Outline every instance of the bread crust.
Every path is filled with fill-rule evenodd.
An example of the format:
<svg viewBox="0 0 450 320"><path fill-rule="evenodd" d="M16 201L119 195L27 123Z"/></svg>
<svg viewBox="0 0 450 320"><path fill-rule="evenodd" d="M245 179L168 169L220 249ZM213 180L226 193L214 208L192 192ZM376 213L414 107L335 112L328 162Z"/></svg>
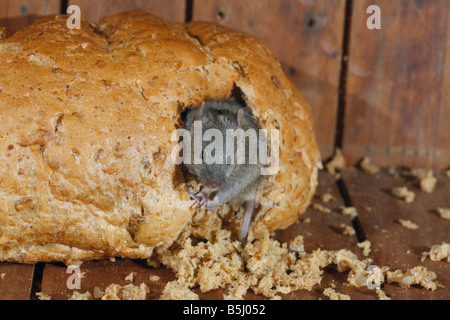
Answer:
<svg viewBox="0 0 450 320"><path fill-rule="evenodd" d="M270 231L289 226L307 207L316 187L320 157L314 136L312 113L306 101L283 73L277 60L259 40L242 32L209 23L175 24L143 11L131 11L104 18L96 28L84 21L80 30L66 28L67 15L55 15L40 18L30 26L9 37L0 29L0 149L0 261L31 263L42 261L74 261L115 257L148 258L156 247L169 247L191 220L197 209L191 209L192 202L187 195L185 182L180 167L169 161L171 152L179 142L171 140L173 131L182 126L180 114L184 108L194 107L207 98L217 99L227 97L236 86L242 91L245 100L264 129L280 129L280 169L277 175L266 178L257 197L257 215L252 225L253 237L266 228Z"/></svg>

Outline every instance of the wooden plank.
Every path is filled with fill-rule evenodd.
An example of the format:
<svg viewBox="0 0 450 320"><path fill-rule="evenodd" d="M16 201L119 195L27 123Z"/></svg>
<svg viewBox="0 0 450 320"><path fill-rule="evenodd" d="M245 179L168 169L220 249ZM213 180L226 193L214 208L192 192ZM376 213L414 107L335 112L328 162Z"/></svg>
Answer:
<svg viewBox="0 0 450 320"><path fill-rule="evenodd" d="M311 252L319 248L325 250L333 250L348 249L357 255L360 260L364 258L360 248L356 246L358 242L356 236L343 235L340 225L352 226L351 219L347 216L342 215L340 208L344 203L337 186L334 177L325 171L319 171L319 184L315 196L312 201L313 204L319 204L331 210L331 212L325 212L315 209L312 204L301 217L298 222L286 229L277 231L275 238L281 242L286 242L293 239L298 235L302 235L304 239L305 251ZM366 287L357 288L346 285L348 272L340 273L333 269L326 268L324 271L324 277L320 285L315 286L311 292L303 291L297 291L288 295L284 295L283 299L295 300L318 299L327 299L322 293L324 289L328 288L333 283L337 292L349 295L352 299L359 300L365 300L376 299L376 293ZM326 203L320 200L320 195L330 194L337 200Z"/></svg>
<svg viewBox="0 0 450 320"><path fill-rule="evenodd" d="M88 0L69 0L69 5L78 5L81 10L81 16L87 20L93 22L98 22L102 17L114 14L119 12L137 9L141 9L149 11L173 22L185 22L186 0L106 0L98 0L94 1Z"/></svg>
<svg viewBox="0 0 450 320"><path fill-rule="evenodd" d="M24 265L13 263L0 263L0 300L28 300L30 297L30 293L32 285L33 275L33 265Z"/></svg>
<svg viewBox="0 0 450 320"><path fill-rule="evenodd" d="M194 0L193 20L212 21L227 26L245 31L259 38L264 42L280 61L285 72L293 82L302 92L313 109L316 127L315 131L323 158L327 158L331 155L333 150L338 99L338 93L345 11L345 0L331 0L301 1L283 0L279 1L263 0L242 1L236 0Z"/></svg>
<svg viewBox="0 0 450 320"><path fill-rule="evenodd" d="M414 287L407 289L402 289L396 284L385 284L385 292L394 299L450 299L450 269L446 261L433 262L428 259L422 262L421 257L422 252L429 251L432 246L444 242L449 242L450 236L450 221L442 219L437 213L437 207L449 207L450 199L450 194L444 191L450 183L450 179L438 175L439 179L436 189L433 193L428 194L420 190L412 180L401 176L395 176L382 172L375 175L367 174L355 169L348 169L343 172L344 182L354 206L358 209L360 222L366 237L371 242L374 264L380 267L389 266L391 270L400 269L405 271L416 266L424 266L437 274L437 281L446 287L433 292L422 288ZM405 186L415 192L415 200L411 204L392 196L390 192L391 188ZM416 230L407 229L399 223L399 219L410 220L420 227ZM364 210L365 205L371 207L371 211Z"/></svg>
<svg viewBox="0 0 450 320"><path fill-rule="evenodd" d="M51 14L55 14L60 12L60 0L42 0L38 1L32 0L2 0L0 3L0 27L6 27L12 31L16 31L32 23L39 16Z"/></svg>
<svg viewBox="0 0 450 320"><path fill-rule="evenodd" d="M80 267L80 272L84 275L80 281L81 289L69 289L67 285L67 280L74 272L67 273L68 270L66 265L52 263L46 264L43 275L42 286L41 292L48 295L54 300L66 300L76 291L83 293L89 291L92 295L94 292L94 288L97 287L103 290L111 284L126 285L132 283L138 287L141 283L146 283L150 290L146 299L158 299L166 283L175 279L175 276L172 271L162 268L157 269L148 267L145 260L118 259L115 263L108 260L84 262ZM135 273L132 281L124 280L131 272ZM160 276L160 281L152 281L149 276Z"/></svg>
<svg viewBox="0 0 450 320"><path fill-rule="evenodd" d="M314 197L312 203L298 221L286 229L277 231L275 239L281 242L286 242L293 239L298 235L303 235L305 246L305 251L310 252L319 248L326 250L353 249L356 254L361 250L356 246L357 242L356 236L343 235L340 229L341 224L352 226L350 218L341 214L339 208L345 204L336 185L334 177L322 169L319 173L319 184ZM330 194L337 200L325 203L319 199L322 194ZM314 209L314 204L320 204L332 212L324 212L319 209Z"/></svg>
<svg viewBox="0 0 450 320"><path fill-rule="evenodd" d="M353 3L348 69L343 150L346 158L353 164L367 154L379 166L400 166L442 168L449 165L450 151L450 107L450 98L448 94L450 86L450 22L450 2L446 0L424 1L398 0L358 0ZM378 5L381 9L381 30L369 30L366 26L366 21L369 16L366 12L368 5Z"/></svg>

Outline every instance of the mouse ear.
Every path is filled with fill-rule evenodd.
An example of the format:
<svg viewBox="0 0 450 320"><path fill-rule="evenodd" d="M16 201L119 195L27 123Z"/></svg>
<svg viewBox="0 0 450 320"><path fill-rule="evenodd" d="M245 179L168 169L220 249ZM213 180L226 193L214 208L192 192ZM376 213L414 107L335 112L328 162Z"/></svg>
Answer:
<svg viewBox="0 0 450 320"><path fill-rule="evenodd" d="M235 129L242 128L244 124L245 120L245 116L244 112L242 108L240 108L230 120L230 123L233 129Z"/></svg>
<svg viewBox="0 0 450 320"><path fill-rule="evenodd" d="M240 108L237 113L237 125L238 127L242 127L243 126L245 122L245 118L244 109L242 108Z"/></svg>
<svg viewBox="0 0 450 320"><path fill-rule="evenodd" d="M202 121L203 119L204 112L205 106L205 102L203 101L196 112L194 117L194 121Z"/></svg>
<svg viewBox="0 0 450 320"><path fill-rule="evenodd" d="M204 102L202 102L197 111L194 117L194 122L196 121L200 121L203 123L208 123L214 120L210 109L206 107L206 103Z"/></svg>

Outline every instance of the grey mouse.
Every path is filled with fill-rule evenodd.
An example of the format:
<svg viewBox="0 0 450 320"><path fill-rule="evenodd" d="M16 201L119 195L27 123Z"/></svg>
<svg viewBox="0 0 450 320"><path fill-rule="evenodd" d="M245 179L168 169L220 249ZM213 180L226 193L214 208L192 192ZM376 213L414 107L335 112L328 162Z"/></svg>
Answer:
<svg viewBox="0 0 450 320"><path fill-rule="evenodd" d="M208 129L215 129L221 131L223 138L223 155L218 155L221 160L208 164L205 158L207 147L210 142L202 140L201 156L202 160L200 164L190 163L184 163L185 168L201 182L203 186L202 190L196 194L190 187L188 193L196 202L195 207L199 205L209 210L215 211L223 204L245 204L245 212L240 232L239 240L245 245L255 205L255 199L259 184L262 179L261 170L261 165L258 161L250 160L250 143L255 143L254 139L245 139L245 162L242 157L238 163L238 143L234 143L234 160L226 151L226 135L228 129L241 129L245 132L250 129L254 130L257 140L259 129L256 120L252 117L248 108L240 105L232 99L205 101L198 107L190 109L185 114L185 127L191 134L191 150L189 155L193 161L194 151L194 123L200 120L202 128L202 136ZM213 194L212 200L208 197ZM239 152L240 157L244 156Z"/></svg>

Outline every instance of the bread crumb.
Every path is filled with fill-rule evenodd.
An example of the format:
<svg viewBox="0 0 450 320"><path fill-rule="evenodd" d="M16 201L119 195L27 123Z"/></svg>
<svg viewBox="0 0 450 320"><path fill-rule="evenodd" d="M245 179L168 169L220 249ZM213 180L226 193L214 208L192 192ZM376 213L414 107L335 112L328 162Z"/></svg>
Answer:
<svg viewBox="0 0 450 320"><path fill-rule="evenodd" d="M443 242L442 244L438 245L433 245L431 248L430 252L423 252L421 261L425 260L428 255L432 261L440 261L446 259L448 263L449 261L450 263L450 244Z"/></svg>
<svg viewBox="0 0 450 320"><path fill-rule="evenodd" d="M331 300L351 300L350 296L336 292L333 288L329 287L330 288L326 288L323 292L323 294L329 298Z"/></svg>
<svg viewBox="0 0 450 320"><path fill-rule="evenodd" d="M368 157L365 157L361 160L360 165L361 169L365 172L367 173L374 174L378 173L380 169L377 166L373 165Z"/></svg>
<svg viewBox="0 0 450 320"><path fill-rule="evenodd" d="M321 201L325 203L331 202L332 201L336 201L336 198L332 195L328 193L325 193L320 196Z"/></svg>
<svg viewBox="0 0 450 320"><path fill-rule="evenodd" d="M437 209L439 213L442 218L450 220L450 209L448 208L439 208Z"/></svg>
<svg viewBox="0 0 450 320"><path fill-rule="evenodd" d="M311 220L310 218L306 218L302 220L302 223L308 224L312 221Z"/></svg>
<svg viewBox="0 0 450 320"><path fill-rule="evenodd" d="M365 241L358 243L357 242L357 246L363 250L363 255L366 257L370 256L371 250L371 242L369 240L365 240Z"/></svg>
<svg viewBox="0 0 450 320"><path fill-rule="evenodd" d="M312 205L313 209L317 210L321 212L327 213L331 213L331 210L328 208L322 205L317 203L313 203Z"/></svg>
<svg viewBox="0 0 450 320"><path fill-rule="evenodd" d="M403 199L405 202L410 203L414 201L415 197L415 196L414 192L407 189L407 187L394 187L393 189L392 187L391 193L396 197L400 199Z"/></svg>
<svg viewBox="0 0 450 320"><path fill-rule="evenodd" d="M145 300L146 296L149 292L147 285L142 282L140 286L136 286L132 284L128 284L123 286L116 284L111 284L106 288L102 297L100 298L103 300Z"/></svg>
<svg viewBox="0 0 450 320"><path fill-rule="evenodd" d="M391 298L387 296L385 292L384 291L380 289L376 289L376 293L378 297L379 300L391 300Z"/></svg>
<svg viewBox="0 0 450 320"><path fill-rule="evenodd" d="M244 300L244 296L247 292L247 287L243 286L240 286L232 285L228 288L228 292L225 294L224 292L223 299L226 300ZM274 296L272 299L275 298Z"/></svg>
<svg viewBox="0 0 450 320"><path fill-rule="evenodd" d="M155 282L159 281L161 278L159 276L155 275L150 275L149 280Z"/></svg>
<svg viewBox="0 0 450 320"><path fill-rule="evenodd" d="M183 288L199 288L202 293L219 288L227 289L224 295L224 299L241 299L250 288L257 295L258 293L272 299L280 294L286 294L299 290L310 290L322 280L323 269L328 266L336 268L340 272L350 270L349 281L358 272L368 267L368 261L360 261L355 254L348 250L329 251L318 249L310 253L304 252L303 238L299 236L288 244L279 242L270 238L267 229L263 238L247 243L246 247L242 249L240 241L231 241L231 232L227 230L218 230L213 237L214 241L199 242L194 245L188 231L181 234L175 245L176 250L172 250L158 248L156 252L162 263L175 271L177 280L166 288L162 298L167 299L183 297L182 293L171 298L170 286L175 286Z"/></svg>
<svg viewBox="0 0 450 320"><path fill-rule="evenodd" d="M340 224L340 227L342 234L352 236L356 234L355 229L351 226L344 224Z"/></svg>
<svg viewBox="0 0 450 320"><path fill-rule="evenodd" d="M4 280L6 275L6 273L1 273L0 276L1 280Z"/></svg>
<svg viewBox="0 0 450 320"><path fill-rule="evenodd" d="M358 214L356 208L354 207L350 207L340 206L341 214L345 216L349 216L351 219L355 218Z"/></svg>
<svg viewBox="0 0 450 320"><path fill-rule="evenodd" d="M367 205L365 207L364 205L364 210L368 212L371 212L372 211L372 207Z"/></svg>
<svg viewBox="0 0 450 320"><path fill-rule="evenodd" d="M77 291L74 291L71 296L71 297L68 298L68 300L93 300L93 298L91 294L88 291L84 293L81 293Z"/></svg>
<svg viewBox="0 0 450 320"><path fill-rule="evenodd" d="M104 291L102 290L98 287L94 287L94 289L93 294L94 298L99 299L104 295Z"/></svg>
<svg viewBox="0 0 450 320"><path fill-rule="evenodd" d="M421 190L427 193L432 193L434 189L437 182L437 179L434 177L433 172L431 169L430 171L424 172L420 174L419 175L418 177L420 181L420 186Z"/></svg>
<svg viewBox="0 0 450 320"><path fill-rule="evenodd" d="M126 279L124 280L132 282L134 281L134 276L137 274L134 272L132 272L124 278Z"/></svg>
<svg viewBox="0 0 450 320"><path fill-rule="evenodd" d="M448 170L447 169L445 173L447 177L450 177L450 169L449 169Z"/></svg>
<svg viewBox="0 0 450 320"><path fill-rule="evenodd" d="M397 283L403 288L408 288L412 285L416 284L420 285L426 289L432 291L436 290L438 286L442 286L438 283L432 281L436 279L436 275L433 271L428 271L426 267L422 266L417 266L411 269L410 269L404 273L399 269L394 271L387 271L386 278L388 283Z"/></svg>
<svg viewBox="0 0 450 320"><path fill-rule="evenodd" d="M177 281L178 280L173 280L175 281L168 282L164 288L162 294L159 299L162 300L199 300L199 296L195 293L191 291L188 287L184 285L180 285Z"/></svg>
<svg viewBox="0 0 450 320"><path fill-rule="evenodd" d="M404 227L408 229L415 230L419 228L419 226L415 223L409 220L401 219L399 219L399 223Z"/></svg>
<svg viewBox="0 0 450 320"><path fill-rule="evenodd" d="M297 237L290 241L289 240L288 247L289 249L295 251L299 253L303 253L305 252L304 245L303 236L299 235Z"/></svg>
<svg viewBox="0 0 450 320"><path fill-rule="evenodd" d="M51 300L51 296L48 295L41 292L36 292L36 296L37 296L39 300Z"/></svg>
<svg viewBox="0 0 450 320"><path fill-rule="evenodd" d="M349 285L357 287L369 286L371 285L373 286L369 288L379 288L385 281L385 272L390 269L387 267L383 267L381 268L377 266L371 265L372 260L367 258L365 265L360 263L359 262L358 267L353 267L349 275L348 280Z"/></svg>
<svg viewBox="0 0 450 320"><path fill-rule="evenodd" d="M346 165L346 161L342 154L342 153L341 149L337 148L333 157L325 166L327 170L330 174L334 175L336 179L340 178L340 175L338 175L337 170L342 170L344 169Z"/></svg>
<svg viewBox="0 0 450 320"><path fill-rule="evenodd" d="M226 293L224 293L223 298L225 300L244 300L244 297L248 290L248 289L254 281L255 279L247 274L243 273L239 274L236 280L232 282L228 289ZM270 298L276 298L275 294L274 296Z"/></svg>

